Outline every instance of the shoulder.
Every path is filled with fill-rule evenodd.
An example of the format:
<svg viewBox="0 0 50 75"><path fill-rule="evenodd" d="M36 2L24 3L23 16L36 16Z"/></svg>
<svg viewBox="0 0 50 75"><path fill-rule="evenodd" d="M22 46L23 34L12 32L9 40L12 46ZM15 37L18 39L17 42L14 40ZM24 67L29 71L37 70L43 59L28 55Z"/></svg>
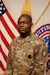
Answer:
<svg viewBox="0 0 50 75"><path fill-rule="evenodd" d="M42 56L46 57L45 56L47 57L47 53L48 53L47 49L46 42L44 42L44 40L33 34L33 37L32 35L35 45L35 51L36 53L39 49L39 53L43 55Z"/></svg>
<svg viewBox="0 0 50 75"><path fill-rule="evenodd" d="M46 44L43 39L39 37L34 34L31 35L33 36L31 36L33 41L34 41L36 45L41 44L46 45Z"/></svg>

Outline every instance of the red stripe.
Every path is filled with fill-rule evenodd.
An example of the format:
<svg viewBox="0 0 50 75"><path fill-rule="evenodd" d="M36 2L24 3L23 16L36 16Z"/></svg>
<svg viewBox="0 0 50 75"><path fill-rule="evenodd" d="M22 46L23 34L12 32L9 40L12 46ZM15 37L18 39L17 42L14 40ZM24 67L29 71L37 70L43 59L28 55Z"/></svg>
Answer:
<svg viewBox="0 0 50 75"><path fill-rule="evenodd" d="M11 30L8 26L6 22L2 16L1 20L3 24L4 28L5 28L9 35L12 39L16 37L15 36L12 32Z"/></svg>
<svg viewBox="0 0 50 75"><path fill-rule="evenodd" d="M6 12L6 13L9 18L16 29L18 30L18 29L17 25L13 19L10 15L9 12Z"/></svg>
<svg viewBox="0 0 50 75"><path fill-rule="evenodd" d="M50 54L47 56L50 57Z"/></svg>
<svg viewBox="0 0 50 75"><path fill-rule="evenodd" d="M1 67L4 72L5 70L5 68L1 61L0 62L0 67Z"/></svg>
<svg viewBox="0 0 50 75"><path fill-rule="evenodd" d="M9 50L9 44L6 39L2 33L1 31L1 38L4 43Z"/></svg>
<svg viewBox="0 0 50 75"><path fill-rule="evenodd" d="M44 36L50 33L46 31L47 32L39 36L40 37L42 38Z"/></svg>
<svg viewBox="0 0 50 75"><path fill-rule="evenodd" d="M1 52L3 57L6 62L7 62L7 57L3 51L4 51L1 47ZM6 50L5 49L5 51L6 51Z"/></svg>

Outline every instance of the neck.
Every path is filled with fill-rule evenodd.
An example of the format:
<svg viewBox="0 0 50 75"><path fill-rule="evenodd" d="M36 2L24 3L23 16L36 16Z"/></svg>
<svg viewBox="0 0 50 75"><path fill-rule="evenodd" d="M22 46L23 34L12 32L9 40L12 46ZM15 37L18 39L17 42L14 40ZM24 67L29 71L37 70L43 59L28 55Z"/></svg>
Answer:
<svg viewBox="0 0 50 75"><path fill-rule="evenodd" d="M30 35L30 31L29 33L21 33L21 37L24 38L25 38Z"/></svg>

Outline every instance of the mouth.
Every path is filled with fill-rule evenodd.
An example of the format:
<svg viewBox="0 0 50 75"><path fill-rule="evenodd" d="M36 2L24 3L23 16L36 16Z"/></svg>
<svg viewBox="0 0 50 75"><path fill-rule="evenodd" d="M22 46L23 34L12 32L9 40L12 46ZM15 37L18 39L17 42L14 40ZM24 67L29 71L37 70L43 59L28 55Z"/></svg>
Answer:
<svg viewBox="0 0 50 75"><path fill-rule="evenodd" d="M21 28L19 28L20 33L21 32L24 32L25 29Z"/></svg>
<svg viewBox="0 0 50 75"><path fill-rule="evenodd" d="M26 30L23 28L19 28L20 31Z"/></svg>

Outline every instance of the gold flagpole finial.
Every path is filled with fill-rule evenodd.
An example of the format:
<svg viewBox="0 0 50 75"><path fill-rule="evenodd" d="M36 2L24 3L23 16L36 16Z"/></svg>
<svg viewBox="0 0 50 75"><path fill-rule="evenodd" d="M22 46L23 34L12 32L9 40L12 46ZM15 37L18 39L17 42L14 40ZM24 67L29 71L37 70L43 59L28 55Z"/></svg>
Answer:
<svg viewBox="0 0 50 75"><path fill-rule="evenodd" d="M32 15L30 5L30 0L25 0L24 6L23 6L21 14L27 14L31 16Z"/></svg>

